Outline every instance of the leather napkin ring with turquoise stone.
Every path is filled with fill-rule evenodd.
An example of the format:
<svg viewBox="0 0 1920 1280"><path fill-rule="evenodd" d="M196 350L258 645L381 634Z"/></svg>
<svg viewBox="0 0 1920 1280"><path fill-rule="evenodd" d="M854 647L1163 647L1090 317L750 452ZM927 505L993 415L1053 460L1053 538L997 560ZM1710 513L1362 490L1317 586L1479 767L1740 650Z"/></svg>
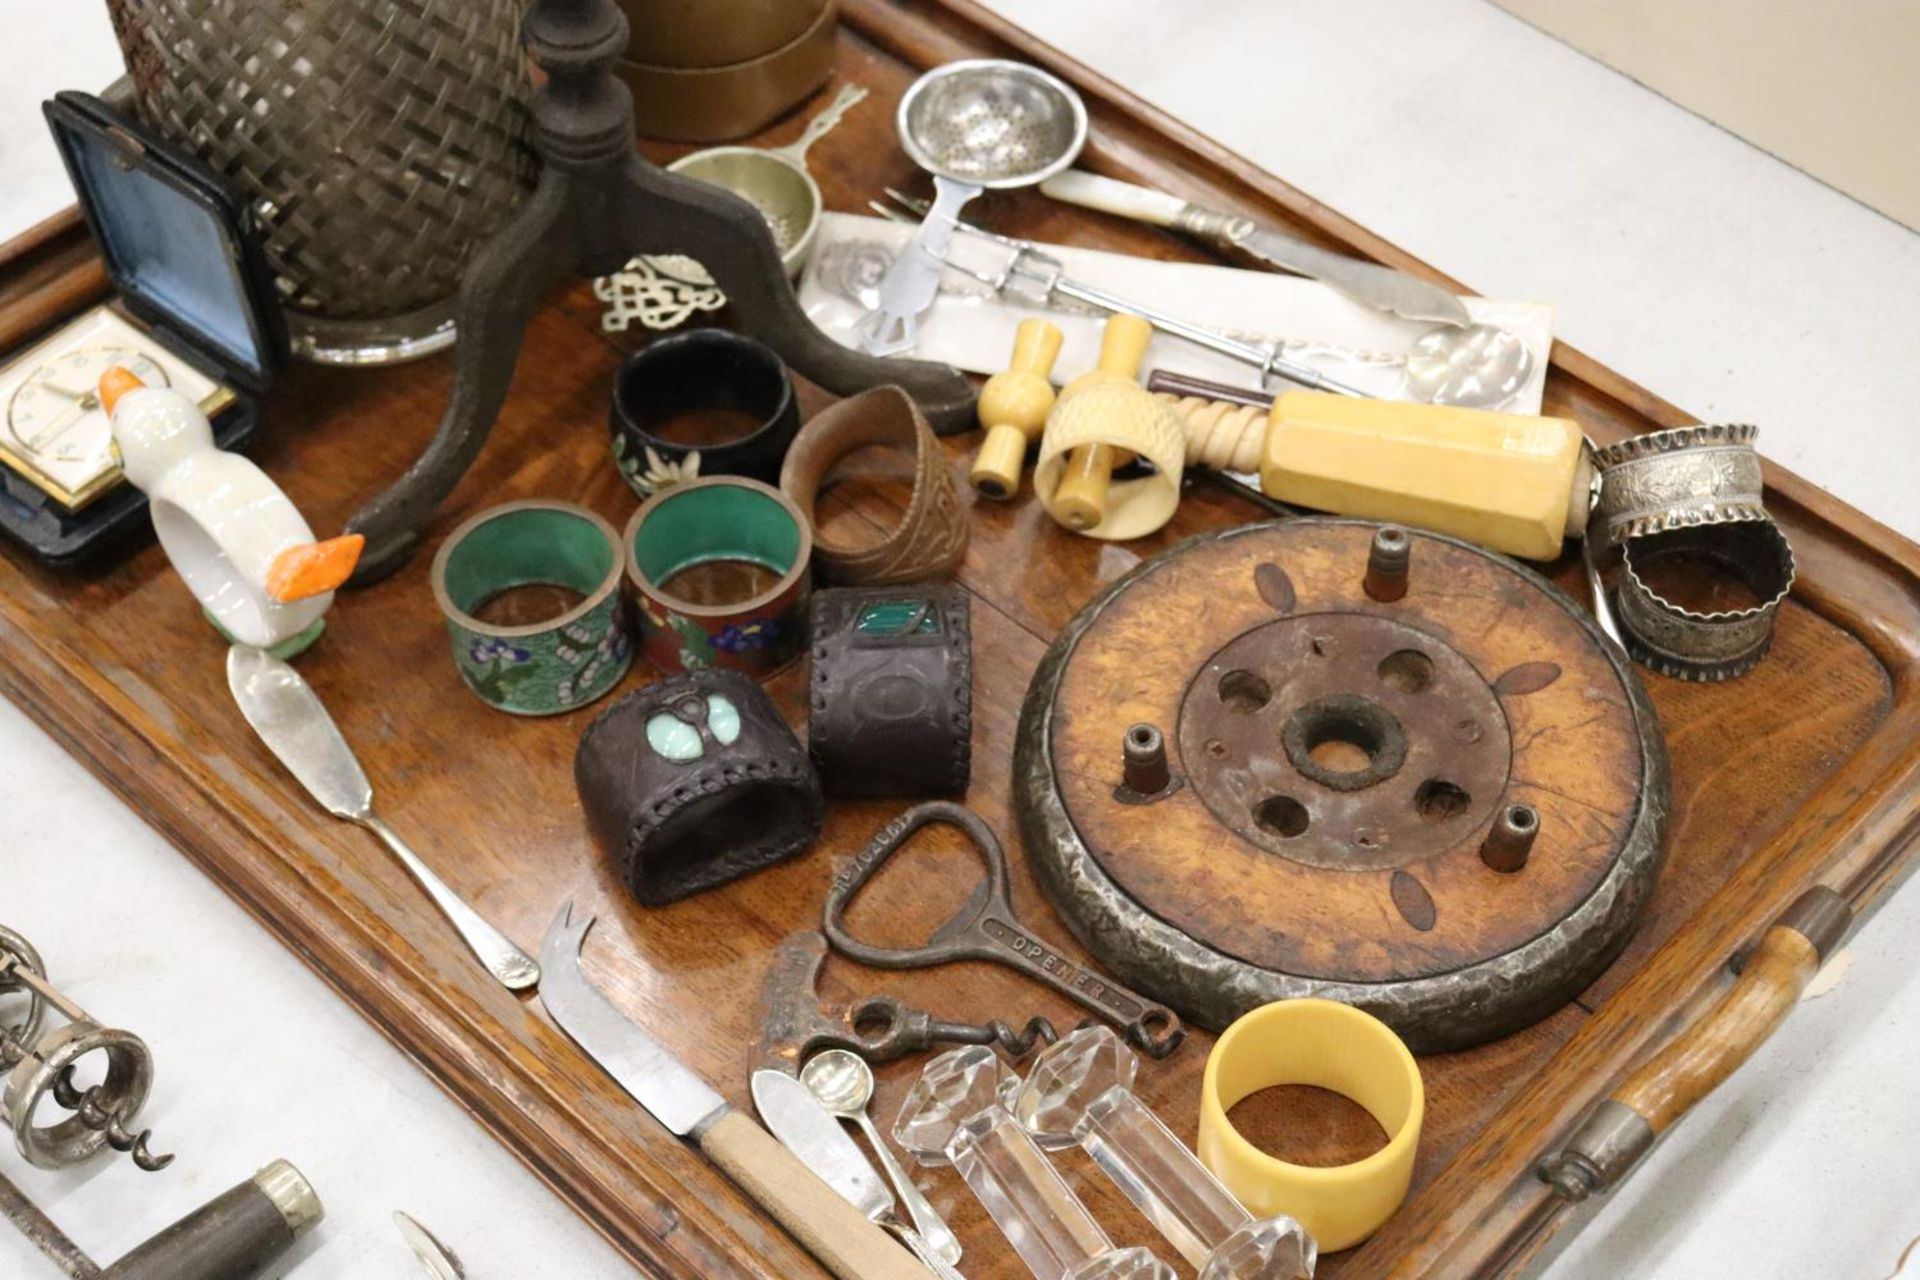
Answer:
<svg viewBox="0 0 1920 1280"><path fill-rule="evenodd" d="M949 585L822 590L814 595L812 613L809 749L827 793L842 797L955 795L965 792L970 776L971 698L970 610L968 593Z"/></svg>
<svg viewBox="0 0 1920 1280"><path fill-rule="evenodd" d="M441 546L432 566L432 587L446 622L455 667L468 688L489 705L516 715L544 715L566 712L591 703L612 689L631 666L632 645L624 629L620 586L623 564L618 536L610 523L591 511L566 503L539 500L508 503L484 510L459 526ZM580 602L558 616L523 625L499 625L481 620L475 612L504 592L531 585L557 586L580 594Z"/></svg>
<svg viewBox="0 0 1920 1280"><path fill-rule="evenodd" d="M819 782L804 750L765 694L750 679L730 671L703 670L662 680L623 698L596 718L583 735L575 760L575 779L588 825L636 900L650 906L670 903L804 852L821 833L824 805Z"/></svg>

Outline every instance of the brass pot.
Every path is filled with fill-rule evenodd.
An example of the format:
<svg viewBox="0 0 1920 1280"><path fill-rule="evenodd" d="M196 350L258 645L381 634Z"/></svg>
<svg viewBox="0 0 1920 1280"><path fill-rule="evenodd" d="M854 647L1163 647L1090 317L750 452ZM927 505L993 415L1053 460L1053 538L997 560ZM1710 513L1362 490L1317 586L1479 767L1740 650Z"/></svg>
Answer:
<svg viewBox="0 0 1920 1280"><path fill-rule="evenodd" d="M644 26L634 10L681 10L687 6L668 0L622 0L635 24L628 55L616 65L616 72L632 91L638 131L652 137L685 142L717 142L743 137L758 131L815 91L832 74L838 13L838 0L795 0L784 5L773 0L708 0L700 6L699 28L722 25L710 13L752 12L767 8L802 11L811 19L790 40L741 60L727 63L675 64L655 52L666 28ZM664 47L678 51L691 41L686 31L675 31ZM732 52L739 44L717 42L701 47ZM767 31L744 33L764 38ZM715 53L690 55L710 59Z"/></svg>

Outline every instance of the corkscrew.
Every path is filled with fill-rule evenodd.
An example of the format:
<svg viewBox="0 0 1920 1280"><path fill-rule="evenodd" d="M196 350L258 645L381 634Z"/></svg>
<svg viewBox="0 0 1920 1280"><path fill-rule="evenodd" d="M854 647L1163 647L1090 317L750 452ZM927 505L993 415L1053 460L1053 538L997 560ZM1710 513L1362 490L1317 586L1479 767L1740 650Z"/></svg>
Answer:
<svg viewBox="0 0 1920 1280"><path fill-rule="evenodd" d="M23 936L0 925L0 997L24 997L24 1005L10 1016L0 1012L0 1069L7 1072L0 1110L24 1159L36 1167L51 1169L77 1164L106 1147L129 1154L138 1168L154 1172L167 1166L174 1157L151 1150L151 1130L134 1130L132 1122L150 1094L153 1077L152 1055L143 1040L129 1032L104 1026L50 983L39 954ZM98 1052L104 1058L105 1072L101 1082L82 1088L75 1076L81 1061ZM39 1103L48 1096L66 1115L50 1124L35 1123ZM49 1009L67 1020L52 1030L42 1030Z"/></svg>
<svg viewBox="0 0 1920 1280"><path fill-rule="evenodd" d="M871 1062L885 1061L945 1044L991 1045L1016 1062L1041 1045L1055 1043L1059 1033L1046 1017L1034 1015L1018 1030L1001 1018L978 1024L945 1021L888 996L865 997L846 1005L822 1007L815 988L827 951L826 938L816 930L792 934L778 946L762 991L760 1009L761 1037L754 1054L754 1065L797 1074L800 1064L817 1052L831 1048L850 1050Z"/></svg>

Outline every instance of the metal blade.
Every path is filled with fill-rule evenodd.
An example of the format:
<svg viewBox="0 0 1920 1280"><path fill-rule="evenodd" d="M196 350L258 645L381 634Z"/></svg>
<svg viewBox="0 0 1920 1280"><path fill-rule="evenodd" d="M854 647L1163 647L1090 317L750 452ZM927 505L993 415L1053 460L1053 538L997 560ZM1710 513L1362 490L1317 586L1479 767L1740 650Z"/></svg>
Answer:
<svg viewBox="0 0 1920 1280"><path fill-rule="evenodd" d="M631 1096L673 1133L682 1137L729 1108L725 1100L682 1062L621 1012L584 978L579 966L579 951L596 918L589 915L575 921L571 901L559 911L542 944L540 999L557 1024Z"/></svg>
<svg viewBox="0 0 1920 1280"><path fill-rule="evenodd" d="M806 1084L779 1070L761 1069L753 1073L751 1087L755 1105L766 1128L812 1171L870 1219L878 1220L894 1210L896 1200L864 1153L838 1119L825 1109Z"/></svg>
<svg viewBox="0 0 1920 1280"><path fill-rule="evenodd" d="M1243 235L1233 235L1228 242L1241 251L1265 263L1318 280L1365 305L1410 319L1458 325L1471 323L1471 317L1460 299L1442 288L1402 272L1326 250L1263 224L1256 223Z"/></svg>
<svg viewBox="0 0 1920 1280"><path fill-rule="evenodd" d="M262 650L237 644L230 648L227 663L228 685L244 717L277 758L296 777L320 805L335 816L355 820L365 817L372 803L372 787L359 762L318 695L290 665Z"/></svg>
<svg viewBox="0 0 1920 1280"><path fill-rule="evenodd" d="M413 1251L432 1280L465 1280L467 1273L457 1256L416 1220L404 1212L395 1210L391 1217L403 1238Z"/></svg>

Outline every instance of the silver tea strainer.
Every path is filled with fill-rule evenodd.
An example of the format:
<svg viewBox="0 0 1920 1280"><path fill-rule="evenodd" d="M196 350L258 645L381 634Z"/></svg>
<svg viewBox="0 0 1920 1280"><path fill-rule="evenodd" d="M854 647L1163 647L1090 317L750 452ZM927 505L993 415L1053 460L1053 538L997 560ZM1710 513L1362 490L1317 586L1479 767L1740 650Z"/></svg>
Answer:
<svg viewBox="0 0 1920 1280"><path fill-rule="evenodd" d="M880 286L879 305L862 320L857 331L863 349L875 355L893 355L911 349L916 342L918 317L933 303L955 224L964 206L984 189L1007 189L1034 185L1071 166L1085 143L1089 124L1080 95L1058 78L1026 63L977 58L949 63L924 73L906 92L896 114L897 129L908 156L934 177L936 199L910 244L896 259Z"/></svg>

